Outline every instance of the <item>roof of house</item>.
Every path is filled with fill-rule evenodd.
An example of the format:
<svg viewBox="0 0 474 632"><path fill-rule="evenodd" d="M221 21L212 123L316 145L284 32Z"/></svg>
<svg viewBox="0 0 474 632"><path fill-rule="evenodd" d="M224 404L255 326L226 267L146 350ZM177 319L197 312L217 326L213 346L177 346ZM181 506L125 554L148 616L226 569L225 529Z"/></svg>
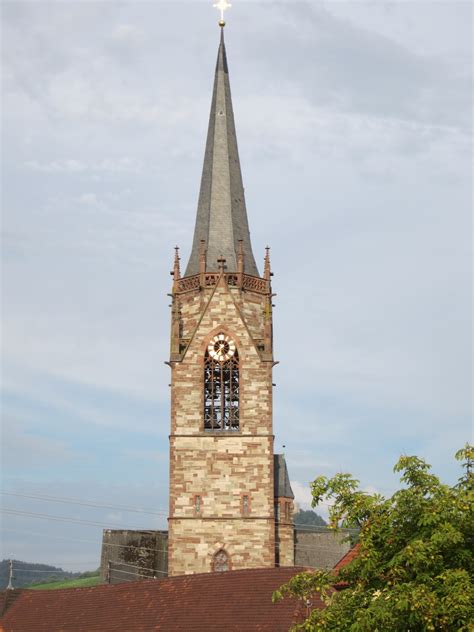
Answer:
<svg viewBox="0 0 474 632"><path fill-rule="evenodd" d="M180 576L155 580L147 580L115 585L103 585L86 588L50 590L15 590L16 598L0 620L0 632L80 632L102 632L122 630L128 632L176 631L229 632L287 632L293 623L304 620L305 610L301 602L291 599L285 599L275 604L272 603L272 593L296 574L305 569L301 567L254 569ZM324 607L319 601L317 607Z"/></svg>
<svg viewBox="0 0 474 632"><path fill-rule="evenodd" d="M206 257L206 271L215 272L219 270L218 260L222 258L226 259L226 272L236 272L240 240L242 245L243 254L244 272L250 275L259 276L251 245L244 191L237 142L226 53L222 28L215 74L213 93L194 235L192 249L184 276L199 274L201 242L205 241Z"/></svg>
<svg viewBox="0 0 474 632"><path fill-rule="evenodd" d="M342 568L346 566L356 558L359 553L360 545L361 544L357 543L344 555L334 567L333 571L338 571L342 569Z"/></svg>
<svg viewBox="0 0 474 632"><path fill-rule="evenodd" d="M274 494L275 498L282 497L294 499L294 495L291 486L289 477L285 458L283 454L274 454Z"/></svg>
<svg viewBox="0 0 474 632"><path fill-rule="evenodd" d="M13 604L21 593L21 591L14 590L10 590L6 589L7 590L0 591L0 616ZM0 626L0 632L1 632L2 628Z"/></svg>

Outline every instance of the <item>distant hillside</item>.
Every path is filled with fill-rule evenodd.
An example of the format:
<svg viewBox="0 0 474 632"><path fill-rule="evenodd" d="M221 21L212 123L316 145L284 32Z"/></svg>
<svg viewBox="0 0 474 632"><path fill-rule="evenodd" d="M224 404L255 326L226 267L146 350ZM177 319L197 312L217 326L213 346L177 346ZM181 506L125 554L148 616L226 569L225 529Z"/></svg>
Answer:
<svg viewBox="0 0 474 632"><path fill-rule="evenodd" d="M95 576L90 573L85 573L86 577L83 576L75 579L67 579L54 582L47 582L39 584L34 584L27 587L33 590L49 590L69 588L80 588L98 585L98 584L102 582L97 570Z"/></svg>
<svg viewBox="0 0 474 632"><path fill-rule="evenodd" d="M13 586L16 588L24 587L33 583L55 580L73 579L80 576L82 573L75 573L64 571L60 568L55 567L51 565L30 563L14 560L13 563ZM4 589L8 585L9 571L9 561L4 559L0 563L0 589Z"/></svg>
<svg viewBox="0 0 474 632"><path fill-rule="evenodd" d="M327 526L327 524L321 516L315 512L311 510L301 510L294 514L294 521L295 525L300 526Z"/></svg>

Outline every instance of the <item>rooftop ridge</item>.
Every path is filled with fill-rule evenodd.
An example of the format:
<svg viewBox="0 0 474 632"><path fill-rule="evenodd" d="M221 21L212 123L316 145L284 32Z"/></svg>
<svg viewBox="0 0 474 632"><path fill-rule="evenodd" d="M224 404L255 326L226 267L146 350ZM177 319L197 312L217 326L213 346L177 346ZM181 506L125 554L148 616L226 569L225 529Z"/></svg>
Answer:
<svg viewBox="0 0 474 632"><path fill-rule="evenodd" d="M135 584L139 584L144 587L148 585L154 585L158 582L165 582L170 581L174 582L188 580L193 582L200 578L206 579L208 581L214 581L216 576L223 576L228 579L239 574L255 574L288 573L296 575L300 572L308 570L308 566L301 565L288 567L282 566L261 567L230 570L221 573L217 572L209 572L185 574L163 577L141 579L114 584L103 583L92 586L62 588L54 589L54 594L65 592L80 591L82 594L88 591L93 592L100 590L125 590ZM21 593L36 594L40 593L43 595L49 594L51 591L43 591L36 589L22 587L14 590L17 596Z"/></svg>

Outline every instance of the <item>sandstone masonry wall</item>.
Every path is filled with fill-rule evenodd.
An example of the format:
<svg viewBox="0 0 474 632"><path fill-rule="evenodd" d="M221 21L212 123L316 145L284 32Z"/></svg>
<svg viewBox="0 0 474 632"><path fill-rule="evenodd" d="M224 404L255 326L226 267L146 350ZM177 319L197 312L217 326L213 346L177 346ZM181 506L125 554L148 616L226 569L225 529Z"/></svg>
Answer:
<svg viewBox="0 0 474 632"><path fill-rule="evenodd" d="M274 565L273 450L272 411L272 362L262 361L254 338L263 338L265 296L243 293L222 283L214 289L188 293L179 297L182 337L189 345L181 361L173 363L172 381L170 465L169 575L210 571L214 554L222 548L229 554L232 569L270 566ZM237 345L240 367L240 426L238 431L210 431L204 429L204 355L209 339L221 331L231 336ZM248 515L243 515L242 494L248 495L250 504ZM196 510L196 495L200 496L198 514Z"/></svg>

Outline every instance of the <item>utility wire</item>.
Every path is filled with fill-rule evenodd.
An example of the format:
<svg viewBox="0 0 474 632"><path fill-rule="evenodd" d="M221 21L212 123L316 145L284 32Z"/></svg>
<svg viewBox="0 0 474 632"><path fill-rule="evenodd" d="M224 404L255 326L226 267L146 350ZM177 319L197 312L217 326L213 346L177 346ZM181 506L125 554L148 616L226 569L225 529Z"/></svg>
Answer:
<svg viewBox="0 0 474 632"><path fill-rule="evenodd" d="M89 526L100 527L108 530L112 525L105 525L101 523L76 519L60 516L54 516L47 514L43 514L12 509L13 508L0 508L0 513L45 519L50 520L64 522L70 522L76 524L81 524L85 526ZM114 525L117 530L141 530L137 527L126 527L122 525Z"/></svg>
<svg viewBox="0 0 474 632"><path fill-rule="evenodd" d="M2 508L0 512L1 513L51 520L55 521L66 522L88 526L100 527L104 529L109 529L113 526L116 530L149 531L159 531L159 529L144 529L134 526L114 525L76 519L60 516L54 516L47 514L42 514L11 509L12 508ZM322 527L316 526L312 527L307 525L300 525L295 522L293 526L302 526L306 527L303 531L310 532L324 533L329 532L333 533L337 531L328 527ZM351 529L345 528L340 530L346 532L353 532L358 533L359 529Z"/></svg>
<svg viewBox="0 0 474 632"><path fill-rule="evenodd" d="M72 573L70 571L54 570L39 570L31 569L19 568L14 566L14 573L18 572L39 573L49 573L64 574L68 574ZM96 563L94 562L96 561L92 562L90 563Z"/></svg>
<svg viewBox="0 0 474 632"><path fill-rule="evenodd" d="M152 577L138 573L127 571L122 570L118 569L110 569L110 573L120 573L134 576L135 577L139 576L140 577L144 577L148 579L153 579L153 577Z"/></svg>
<svg viewBox="0 0 474 632"><path fill-rule="evenodd" d="M94 508L109 509L113 509L142 514L146 514L160 516L168 516L169 511L162 508L156 510L152 510L148 508L140 508L117 504L99 503L92 501L79 499L75 498L61 497L42 494L30 494L7 492L1 491L0 493L4 495L31 499L36 500L42 500L67 504L74 504ZM309 525L301 523L294 523L295 526L308 527L315 527L318 525ZM330 506L328 503L320 503Z"/></svg>
<svg viewBox="0 0 474 632"><path fill-rule="evenodd" d="M131 549L148 551L168 555L168 550L164 549L158 549L149 547L141 546L128 545L106 542L103 541L99 543L94 540L88 540L71 537L69 538L62 536L61 539L84 543L99 544L102 546ZM298 549L315 550L332 550L333 546L309 545L298 545ZM27 535L32 535L42 537L52 537L48 534L28 531L24 531L20 533ZM4 531L8 531L18 533L18 531L14 529L3 529ZM276 548L283 546L277 543L274 544ZM69 562L72 564L76 564L76 562ZM67 564L66 562L62 562L62 564Z"/></svg>
<svg viewBox="0 0 474 632"><path fill-rule="evenodd" d="M113 547L124 548L128 549L132 548L140 550L145 550L155 552L162 552L167 554L167 550L151 548L149 547L129 545L120 544L104 542L103 541L99 542L95 540L87 540L73 537L55 536L54 535L54 539L60 538L66 540L84 543L96 544ZM15 529L4 528L3 531L8 531L16 533L22 533L26 535L33 535L41 537L53 537L48 534L26 531L20 532Z"/></svg>
<svg viewBox="0 0 474 632"><path fill-rule="evenodd" d="M164 510L154 511L141 508L128 507L123 505L106 504L96 503L92 501L75 499L64 498L46 495L34 495L19 493L3 492L2 490L1 494L9 496L19 497L37 500L44 500L50 502L54 502L68 504L74 504L87 507L98 508L122 510L122 511L161 516L162 515L168 515L168 512Z"/></svg>
<svg viewBox="0 0 474 632"><path fill-rule="evenodd" d="M123 565L128 567L135 568L145 571L164 573L167 574L167 572L165 571L159 571L155 569L147 568L127 563L119 561L111 561L111 565L116 564L121 566ZM117 569L113 569L113 567L112 566L111 570L119 570Z"/></svg>
<svg viewBox="0 0 474 632"><path fill-rule="evenodd" d="M144 546L136 546L132 544L116 544L112 542L106 542L102 541L100 546L109 546L124 549L133 549L143 551L150 551L153 553L163 553L168 556L168 549L156 549ZM312 551L315 550L321 550L328 551L334 548L331 546L323 546L315 544L317 545L298 545L298 549L304 549ZM93 540L85 540L74 538L65 538L73 541L93 544L97 544L97 542ZM46 534L40 533L25 532L29 535L34 535L46 537L50 537ZM284 546L275 542L274 546L278 549L280 548L284 548ZM16 532L16 529L2 529L5 531L11 531ZM76 564L76 562L63 562L63 564L69 563L72 564ZM124 564L126 562L120 562L120 564Z"/></svg>
<svg viewBox="0 0 474 632"><path fill-rule="evenodd" d="M74 524L78 524L86 526L100 527L104 529L110 529L111 525L106 525L102 523L87 521L60 516L54 516L47 514L42 514L31 512L27 512L8 508L0 509L0 513L49 520L63 522L68 522ZM359 533L359 529L341 529L341 531L336 531L332 529L317 526L304 529L307 533L329 533L350 532ZM114 525L117 530L145 531L136 527L125 527L122 525ZM149 531L158 531L158 529L150 529ZM127 545L122 545L126 548L127 548ZM157 549L149 549L153 551ZM298 526L296 523L294 526ZM303 525L307 527L309 525Z"/></svg>
<svg viewBox="0 0 474 632"><path fill-rule="evenodd" d="M14 572L24 572L47 573L53 573L70 574L70 571L54 570L40 570L24 568L19 568L14 566ZM162 573L167 574L167 571L160 571L156 569L147 568L131 564L124 562L110 562L113 564L139 569L143 571L149 571L155 573ZM114 569L113 566L110 570L118 572L126 572L119 569ZM139 575L139 573L130 573L135 574ZM95 563L94 561L89 563Z"/></svg>
<svg viewBox="0 0 474 632"><path fill-rule="evenodd" d="M94 564L97 560L92 561L86 561L78 562L72 561L66 562L62 561L57 563L61 565L72 564ZM72 571L64 571L61 567L57 568L53 570L47 569L39 569L45 572L64 572L68 573ZM31 567L25 564L28 564L20 561L22 560L11 560L15 563L21 563L23 568L29 571L29 568L34 569L34 567ZM47 564L42 562L33 563L37 566L38 565Z"/></svg>

